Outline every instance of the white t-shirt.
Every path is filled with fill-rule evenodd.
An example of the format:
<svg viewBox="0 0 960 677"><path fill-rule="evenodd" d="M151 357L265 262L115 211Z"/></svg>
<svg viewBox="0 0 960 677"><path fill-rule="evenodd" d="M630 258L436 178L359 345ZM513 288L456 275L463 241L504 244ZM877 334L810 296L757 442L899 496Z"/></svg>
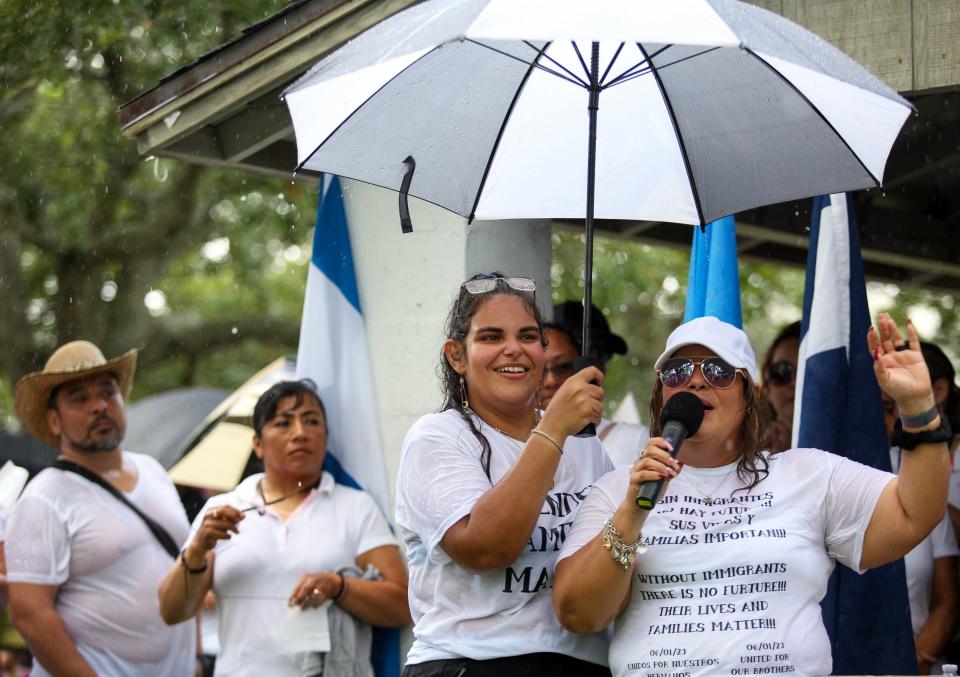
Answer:
<svg viewBox="0 0 960 677"><path fill-rule="evenodd" d="M303 574L331 571L354 567L359 556L377 547L398 544L371 496L363 492L337 484L329 473L324 472L319 487L311 491L297 509L285 521L267 506L264 511L250 510L239 526L239 533L226 541L219 541L215 549L213 588L219 612L219 649L215 675L243 676L300 677L304 653L282 653L282 629L287 614L300 612L287 606L287 601ZM190 539L199 527L206 512L220 506L231 505L241 510L263 504L256 487L263 476L259 474L246 478L234 491L210 498L192 525Z"/></svg>
<svg viewBox="0 0 960 677"><path fill-rule="evenodd" d="M603 418L597 430L598 435L614 466L631 465L638 458L645 448L649 437L649 429L646 425L611 421Z"/></svg>
<svg viewBox="0 0 960 677"><path fill-rule="evenodd" d="M48 468L31 481L10 514L5 548L9 582L59 586L55 608L81 655L99 675L176 676L195 674L195 623L191 620L171 627L159 617L158 587L174 562L137 515L103 488L70 471ZM189 525L175 489L161 466L152 457L123 451L124 460L135 463L138 473L137 484L125 497L166 529L177 543L185 538ZM37 664L32 674L45 676L49 673Z"/></svg>
<svg viewBox="0 0 960 677"><path fill-rule="evenodd" d="M613 466L596 438L567 438L553 484L528 544L517 560L503 570L479 574L468 572L452 561L439 544L448 529L471 511L475 503L512 468L525 444L506 436L475 418L491 445L490 479L481 466L481 445L455 409L423 416L409 431L403 445L397 483L396 520L407 549L410 572L409 596L415 639L406 659L408 664L461 657L485 659L541 652L561 653L599 664L606 664L607 640L605 634L574 635L562 629L553 610L551 592L556 556L576 513L594 481Z"/></svg>
<svg viewBox="0 0 960 677"><path fill-rule="evenodd" d="M934 560L943 557L955 557L960 555L960 550L948 515L946 515L931 533L904 557L905 567L913 633L915 638L926 623L929 616L934 568ZM898 473L900 458L900 450L896 446L890 449L891 459L891 467Z"/></svg>
<svg viewBox="0 0 960 677"><path fill-rule="evenodd" d="M769 456L769 475L750 491L732 492L740 485L734 464L716 468L684 467L646 521L642 534L649 549L636 558L631 600L614 624L609 663L614 675L730 674L733 669L763 668L763 673L830 674L832 653L819 608L835 559L858 571L863 538L877 500L892 475L817 449L796 449ZM596 536L604 523L624 500L629 476L622 467L598 480L580 511L559 557L570 556Z"/></svg>

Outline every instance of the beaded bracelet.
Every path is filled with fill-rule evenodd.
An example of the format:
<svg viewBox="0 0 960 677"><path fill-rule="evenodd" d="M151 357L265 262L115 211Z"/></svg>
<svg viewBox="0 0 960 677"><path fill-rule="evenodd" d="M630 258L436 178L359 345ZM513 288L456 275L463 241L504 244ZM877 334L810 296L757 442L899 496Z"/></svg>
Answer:
<svg viewBox="0 0 960 677"><path fill-rule="evenodd" d="M638 535L637 540L631 544L626 544L613 524L611 516L604 524L601 533L601 546L610 552L613 560L627 570L633 565L636 555L644 553L647 549L643 542L642 534Z"/></svg>

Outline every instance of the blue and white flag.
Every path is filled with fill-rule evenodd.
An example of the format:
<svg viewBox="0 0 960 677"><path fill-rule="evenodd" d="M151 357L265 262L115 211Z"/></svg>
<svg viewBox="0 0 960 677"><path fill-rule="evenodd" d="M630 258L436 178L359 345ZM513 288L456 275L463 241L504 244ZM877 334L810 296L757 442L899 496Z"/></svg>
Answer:
<svg viewBox="0 0 960 677"><path fill-rule="evenodd" d="M731 215L712 222L703 229L694 227L685 310L684 322L700 317L712 316L742 329L742 318L735 227L735 218Z"/></svg>
<svg viewBox="0 0 960 677"><path fill-rule="evenodd" d="M311 264L308 274L297 361L297 378L311 378L316 383L325 408L329 433L325 467L339 483L362 489L371 494L389 521L391 513L365 331L340 183L336 177L324 175L318 205ZM395 677L400 673L399 631L375 628L372 660L377 677Z"/></svg>
<svg viewBox="0 0 960 677"><path fill-rule="evenodd" d="M859 463L890 471L889 444L886 435L881 398L866 340L870 320L858 233L853 213L852 198L845 194L818 197L814 199L806 277L793 428L793 446L819 448L853 459ZM821 607L832 645L834 674L912 674L917 670L903 562L899 560L860 575L844 566L836 566Z"/></svg>

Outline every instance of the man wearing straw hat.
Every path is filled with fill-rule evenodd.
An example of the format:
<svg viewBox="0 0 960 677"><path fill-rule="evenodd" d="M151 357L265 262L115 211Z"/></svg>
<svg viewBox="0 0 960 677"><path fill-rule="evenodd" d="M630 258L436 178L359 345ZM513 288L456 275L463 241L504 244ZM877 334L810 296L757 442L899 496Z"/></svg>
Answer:
<svg viewBox="0 0 960 677"><path fill-rule="evenodd" d="M95 344L75 340L55 350L42 371L29 374L16 383L15 408L24 427L41 441L59 449L57 464L41 472L27 487L11 514L7 531L6 554L13 623L26 639L38 663L32 675L186 675L194 673L195 640L193 622L167 627L159 615L157 589L188 532L188 523L176 492L161 466L153 458L121 450L125 427L124 401L132 386L137 354L132 350L108 362Z"/></svg>

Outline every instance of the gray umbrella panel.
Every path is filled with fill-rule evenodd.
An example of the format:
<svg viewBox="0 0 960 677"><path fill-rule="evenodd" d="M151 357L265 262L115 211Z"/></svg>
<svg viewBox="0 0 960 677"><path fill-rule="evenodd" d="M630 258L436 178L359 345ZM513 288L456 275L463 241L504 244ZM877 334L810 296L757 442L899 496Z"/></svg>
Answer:
<svg viewBox="0 0 960 677"><path fill-rule="evenodd" d="M662 62L675 62L656 73L673 114L685 154L689 158L694 189L699 202L703 223L756 206L832 192L842 192L879 184L879 178L872 175L838 133L796 89L787 85L779 74L747 50L720 49L687 61L678 61L687 53L696 53L700 48L679 46L650 59L656 67ZM649 53L656 52L656 46L649 46Z"/></svg>
<svg viewBox="0 0 960 677"><path fill-rule="evenodd" d="M399 191L404 171L403 159L412 154L417 163L410 194L466 216L472 213L486 169L513 101L531 69L521 61L510 59L471 42L450 42L424 55L412 66L402 71L349 117L308 160L307 166L322 164L324 171ZM533 50L525 45L505 45L506 49L520 58L529 58Z"/></svg>

